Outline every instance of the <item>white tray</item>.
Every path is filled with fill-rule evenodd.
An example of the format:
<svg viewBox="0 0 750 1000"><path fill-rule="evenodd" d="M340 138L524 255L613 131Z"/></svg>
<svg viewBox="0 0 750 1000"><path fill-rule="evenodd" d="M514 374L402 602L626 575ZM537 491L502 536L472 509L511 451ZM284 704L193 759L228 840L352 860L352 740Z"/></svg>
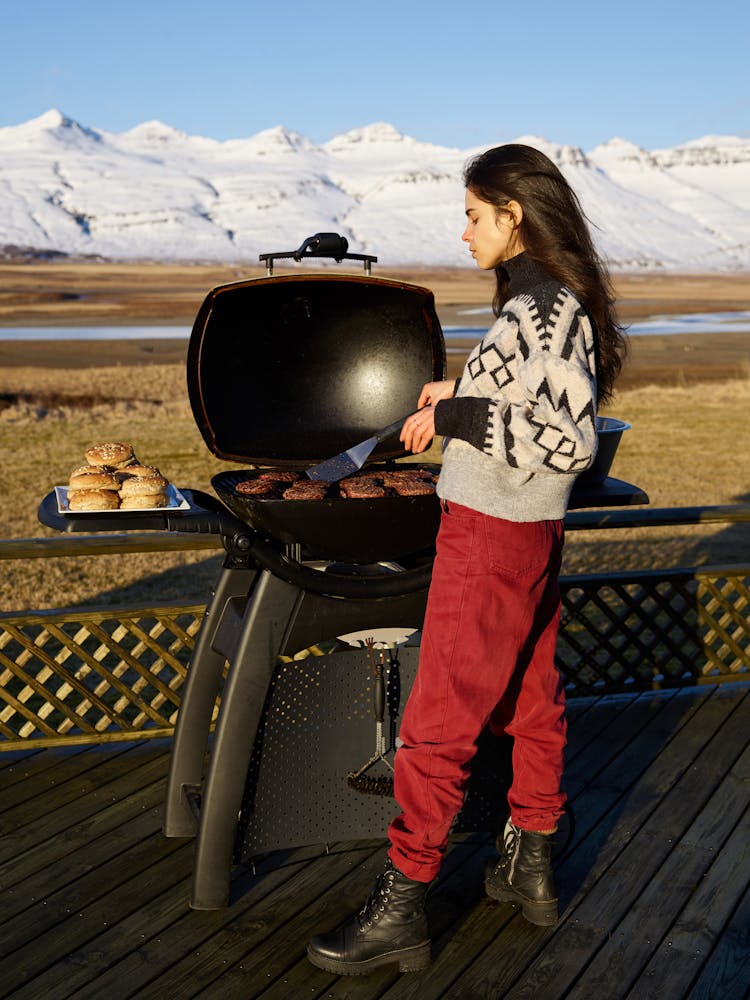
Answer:
<svg viewBox="0 0 750 1000"><path fill-rule="evenodd" d="M167 491L169 500L166 506L158 507L131 509L113 509L82 511L74 511L70 509L68 501L69 486L54 486L59 514L79 516L110 514L115 515L136 515L145 513L179 509L180 510L190 510L190 505L183 495L173 484L169 484Z"/></svg>

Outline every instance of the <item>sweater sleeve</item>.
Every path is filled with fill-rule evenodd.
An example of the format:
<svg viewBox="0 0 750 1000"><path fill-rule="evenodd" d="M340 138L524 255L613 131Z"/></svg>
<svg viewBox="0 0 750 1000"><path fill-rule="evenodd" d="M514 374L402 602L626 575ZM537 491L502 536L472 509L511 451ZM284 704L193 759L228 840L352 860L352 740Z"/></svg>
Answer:
<svg viewBox="0 0 750 1000"><path fill-rule="evenodd" d="M522 402L510 402L503 397L502 388L490 397L461 396L438 403L435 412L436 433L446 436L460 438L490 456L531 474L539 472L577 473L589 467L594 460L597 442L595 424L596 402L595 382L588 370L575 359L567 360L544 349L534 351L519 365L517 376L522 395Z"/></svg>

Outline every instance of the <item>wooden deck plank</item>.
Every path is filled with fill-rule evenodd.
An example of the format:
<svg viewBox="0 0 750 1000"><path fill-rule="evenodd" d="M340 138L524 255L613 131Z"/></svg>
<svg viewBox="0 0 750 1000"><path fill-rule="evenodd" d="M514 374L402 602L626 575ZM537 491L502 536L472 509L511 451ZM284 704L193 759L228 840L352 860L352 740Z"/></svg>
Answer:
<svg viewBox="0 0 750 1000"><path fill-rule="evenodd" d="M656 755L653 763L625 793L573 855L578 863L564 864L558 874L558 887L565 918L554 932L547 935L544 946L520 975L512 973L506 988L512 987L514 1000L556 998L566 994L601 945L616 928L660 866L716 783L738 755L737 745L728 742L731 736L738 745L747 741L747 721L734 713L738 700L747 704L746 692L725 690L715 691L690 718L690 722ZM487 966L501 962L508 934L498 936L469 973L468 982L461 981L462 988L471 985L480 968L487 975ZM699 755L710 742L711 753ZM713 739L721 730L722 740ZM602 830L609 830L604 842ZM615 981L611 988L620 989Z"/></svg>
<svg viewBox="0 0 750 1000"><path fill-rule="evenodd" d="M747 905L750 894L747 879L736 878L738 860L747 855L750 843L750 808L748 808L728 839L714 848L703 847L714 862L701 878L696 879L692 893L677 920L663 937L656 952L650 949L650 960L634 983L628 1000L648 1000L672 993L687 997L696 974L695 970L705 963L712 995L726 997L734 996L741 997L750 993L750 910ZM713 983L713 977L721 967L721 983ZM744 754L744 767L746 775L750 754ZM747 800L746 790L739 791Z"/></svg>
<svg viewBox="0 0 750 1000"><path fill-rule="evenodd" d="M723 998L740 997L744 1000L750 995L750 888L748 888L741 902L716 943L709 960L705 965L690 992L685 994L686 1000L714 1000L718 997Z"/></svg>
<svg viewBox="0 0 750 1000"><path fill-rule="evenodd" d="M562 981L557 981L558 965L579 971L588 960L592 921L578 909L640 827L647 823L664 795L689 768L699 750L713 734L732 707L728 696L718 700L710 712L691 712L692 697L680 696L669 701L639 735L639 740L625 750L599 774L595 784L587 787L574 801L577 819L575 845L557 867L556 877L561 906L561 922L554 931L532 927L517 914L496 932L497 910L509 911L508 905L486 902L475 910L446 948L446 960L451 964L459 960L458 953L468 950L473 956L465 972L446 990L445 997L502 995L512 989L515 1000L519 980L538 961L534 984L517 996L562 996ZM611 885L615 897L622 890L619 877ZM634 856L635 877L640 878L640 859ZM711 705L714 698L700 699L701 710ZM604 906L603 926L607 927L611 920ZM666 737L670 727L678 727L673 738ZM702 723L709 731L700 737ZM545 994L542 984L547 983L550 992ZM668 756L660 752L666 748L670 749Z"/></svg>
<svg viewBox="0 0 750 1000"><path fill-rule="evenodd" d="M653 855L657 845L662 858L668 852L696 806L691 790L700 790L693 780L701 776L688 767L695 753L703 752L703 747L694 747L691 738L696 729L692 727L682 734L685 738L667 748L656 761L654 766L634 788L628 797L627 809L621 817L619 828L613 832L593 869L584 879L572 905L577 923L575 931L585 933L585 943L577 949L570 942L546 949L545 958L560 949L562 959L570 962L572 976L575 972L574 965L581 966L584 954L591 954L592 937L612 932L616 915L625 911L642 881L651 877L659 867ZM720 778L723 762L714 761L716 768L706 767L707 759L705 755L701 760L707 773L703 794L708 794L714 779ZM723 704L717 700L694 719L704 732L707 722L715 723L715 715L709 715L709 709L724 708ZM600 877L602 865L608 865L612 861L600 889L593 884ZM550 993L554 992L561 979L558 969L554 985L550 984ZM657 807L649 816L642 809L650 803ZM633 808L642 815L640 821L630 814ZM738 740L743 738L741 725L737 730ZM608 899L608 889L615 898ZM599 907L592 913L598 899ZM680 774L678 783L672 782Z"/></svg>
<svg viewBox="0 0 750 1000"><path fill-rule="evenodd" d="M566 748L566 776L570 776L570 785L578 772L589 773L590 763L581 765L580 758L600 757L605 753L607 761L612 756L619 733L625 733L625 742L632 738L632 733L637 730L635 716L644 712L650 713L651 709L647 707L649 699L635 693L627 695L607 695L600 698L584 712L571 716L570 710L565 711L568 718L568 744ZM618 721L624 713L627 720L624 725Z"/></svg>
<svg viewBox="0 0 750 1000"><path fill-rule="evenodd" d="M184 1000L189 997L295 1000L299 997L406 1000L492 1000L620 998L743 996L750 990L748 951L750 912L747 786L750 775L750 685L732 685L610 696L572 702L569 711L568 775L577 824L572 844L556 867L563 913L557 929L532 928L511 905L489 902L482 894L482 868L495 849L487 836L477 835L457 839L429 899L436 960L427 972L401 976L391 967L367 977L335 977L316 969L304 958L308 937L335 924L362 902L384 860L385 841L339 845L326 857L307 849L273 853L259 860L256 876L245 865L234 871L231 907L214 912L188 909L193 843L164 839L160 831L168 745L35 753L0 768L0 795L5 774L14 773L13 844L1 844L0 887L9 879L0 910L0 998Z"/></svg>
<svg viewBox="0 0 750 1000"><path fill-rule="evenodd" d="M163 780L166 769L166 759L163 755L149 758L145 756L126 773L110 778L98 786L95 770L86 778L82 778L78 784L72 783L65 789L64 802L54 797L51 803L44 801L44 813L39 817L39 807L42 801L30 802L11 810L8 825L2 824L0 840L0 866L9 860L19 864L22 857L32 858L48 842L65 845L68 834L74 826L81 826L85 821L96 822L97 815L105 811L114 800L137 795L144 788L156 781Z"/></svg>
<svg viewBox="0 0 750 1000"><path fill-rule="evenodd" d="M426 995L423 977L399 977L390 970L352 982L346 979L334 983L329 976L322 982L321 977L326 975L313 969L304 957L304 940L297 944L298 960L292 979L289 972L282 975L273 989L283 996L291 987L307 995L324 987L334 996L341 990L346 995L355 995L351 990L357 990L356 995L371 996L379 995L388 984L419 979L420 995ZM627 743L629 731L634 728L633 715L637 713L649 718L654 713L647 703L652 700L659 706L669 702L675 692L671 691L640 699L637 708L633 710L631 698L613 699L606 712L608 726L620 714L629 712L631 719L622 729L623 739ZM484 854L476 856L473 876L468 884L474 887L474 892L467 895L465 880L457 894L459 905L454 907L452 924L448 922L446 938L450 938L456 923L461 921L475 900L481 885L481 875L485 860L493 849L487 844ZM316 927L332 926L359 905L372 883L372 874L368 873L353 896L342 901L337 897L327 908L326 923L312 919L308 913L309 926ZM248 995L248 973L254 972L255 966L249 966L243 961L240 967L225 973L221 980L223 990L229 991L226 995ZM435 984L436 996L440 995L445 985L445 973L438 972ZM591 727L585 727L581 733L581 742L587 745ZM571 728L571 734L577 730L575 723ZM576 743L571 747L575 751Z"/></svg>
<svg viewBox="0 0 750 1000"><path fill-rule="evenodd" d="M731 886L730 862L715 863L723 857L736 857L737 845L750 843L748 822L747 791L739 774L747 774L750 767L750 747L720 783L682 837L672 845L667 856L638 898L577 981L569 996L578 1000L610 993L614 982L623 990L631 983L636 996L658 995L658 982L677 991L689 987L692 976L691 968L696 958L694 939L685 950L675 949L676 924L685 909L692 913L691 899L698 888L705 904L721 896L720 911L727 907L730 914L743 887ZM707 913L699 912L692 917L705 921ZM680 982L680 966L688 981ZM650 963L657 943L658 947L654 961Z"/></svg>
<svg viewBox="0 0 750 1000"><path fill-rule="evenodd" d="M4 903L0 909L0 934L4 923L12 919L29 905L29 899L38 899L69 886L114 858L120 857L133 846L160 831L163 795L163 784L155 783L140 794L138 803L132 802L132 817L108 810L105 814L111 825L101 829L88 824L82 828L86 838L77 842L79 846L62 858L59 852L39 851L34 865L33 851L26 859L26 865L14 867L12 860L0 873L0 889Z"/></svg>
<svg viewBox="0 0 750 1000"><path fill-rule="evenodd" d="M187 904L190 892L190 878L182 881L70 954L69 959L76 967L75 980L65 979L65 986L77 988L73 996L83 998L91 997L92 982L100 990L116 991L119 983L126 982L133 995L144 996L148 984L157 977L156 995L178 997L180 988L177 975L172 980L172 971L182 959L189 968L185 978L190 988L201 982L200 970L215 950L221 952L236 938L242 943L245 934L259 938L276 930L274 922L265 918L260 906L262 901L272 895L282 921L284 885L302 868L310 864L303 851L296 851L297 861L289 859L282 865L278 854L259 864L257 876L245 871L240 877L242 893L238 902L230 908L213 911L190 911ZM164 987L159 977L167 969L169 985Z"/></svg>
<svg viewBox="0 0 750 1000"><path fill-rule="evenodd" d="M0 751L0 781L4 787L9 786L15 781L22 780L34 770L55 767L56 761L50 757L44 748L32 748L26 750ZM84 747L76 748L83 751Z"/></svg>
<svg viewBox="0 0 750 1000"><path fill-rule="evenodd" d="M201 982L222 973L233 950L241 954L249 947L282 929L291 909L298 908L313 893L311 888L323 878L335 878L336 872L331 867L331 858L341 856L344 867L351 865L356 857L372 852L373 848L357 844L324 856L310 857L310 850L298 849L283 860L281 851L259 863L257 876L245 872L235 879L234 890L239 893L237 902L229 908L215 911L190 911L187 906L190 890L189 880L171 888L166 896L159 897L71 953L69 960L77 966L75 976L64 980L66 986L81 987L74 995L89 998L91 987L83 984L95 979L98 988L116 988L118 983L127 982L139 997L149 995L176 997L192 994ZM306 873L302 881L285 887L300 872ZM318 862L325 867L314 873L307 871ZM166 983L162 983L159 973L166 969ZM153 986L145 986L156 974L157 980ZM216 972L212 971L212 956L216 956ZM184 976L180 974L181 962L185 967ZM272 894L274 899L263 903Z"/></svg>
<svg viewBox="0 0 750 1000"><path fill-rule="evenodd" d="M254 991L283 974L292 958L306 942L306 933L315 922L326 919L326 912L334 899L345 906L354 907L383 864L384 846L368 851L367 856L355 862L348 852L328 857L305 867L277 893L263 899L251 912L243 914L212 940L209 950L202 949L200 964L192 954L179 961L162 976L141 991L142 1000L162 1000L167 989L172 1000L183 1000L198 995L197 988L208 988L221 974L221 996L231 996L232 985L239 986L242 996L251 997Z"/></svg>
<svg viewBox="0 0 750 1000"><path fill-rule="evenodd" d="M134 840L160 829L164 795L162 778L148 785L136 786L128 796L118 784L118 793L107 796L100 800L99 812L79 820L74 810L70 810L73 825L68 827L59 835L53 835L45 841L35 838L31 829L27 841L20 832L16 838L19 853L10 853L0 865L0 890L4 904L0 909L0 925L21 910L28 898L37 898L67 884L99 863L101 859L115 854ZM45 811L44 791L37 793L37 823L41 824ZM149 757L156 752L162 759L161 767L166 770L168 749L165 745L160 751L155 746L149 749ZM104 785L112 761L105 755L98 772ZM94 748L89 748L89 767L95 768L97 759ZM35 787L32 780L29 786L33 796ZM136 760L142 753L130 758ZM136 827L129 827L135 821Z"/></svg>
<svg viewBox="0 0 750 1000"><path fill-rule="evenodd" d="M290 996L315 996L324 990L326 996L340 978L313 967L306 959L306 944L314 932L333 927L363 903L376 875L382 870L387 844L384 842L370 869L357 880L356 891L349 890L340 899L334 888L329 898L324 901L325 915L309 914L306 927L287 957L287 967L268 988L256 990L254 982L249 993L247 980L243 983L240 969L236 968L222 978L221 984L228 998L252 997L267 1000L283 1000ZM477 834L466 836L446 858L441 879L443 890L442 897L446 898L445 886L453 879L456 885L460 883L467 862L483 850L487 853L487 836ZM367 996L378 996L386 984L399 975L391 969L386 969L363 980L357 980L357 985L366 987ZM431 903L431 924L434 933L439 933L451 916L450 908L442 911L432 898Z"/></svg>
<svg viewBox="0 0 750 1000"><path fill-rule="evenodd" d="M0 820L4 832L15 827L21 827L27 821L35 823L38 819L38 795L42 793L49 812L59 808L67 809L71 802L101 789L105 772L110 781L116 781L138 765L139 760L150 763L153 755L144 756L144 747L138 748L133 744L124 746L87 747L84 753L59 755L58 766L52 771L30 775L21 787L17 785L8 789L7 799L3 793L4 809ZM0 778L0 788L5 792L4 784ZM32 787L37 794L29 794Z"/></svg>
<svg viewBox="0 0 750 1000"><path fill-rule="evenodd" d="M115 921L140 909L153 897L186 876L190 869L191 855L182 842L168 840L156 833L117 859L42 900L37 900L13 921L13 934L23 943L0 962L0 978L4 989L15 988L38 975L41 969L50 968Z"/></svg>
<svg viewBox="0 0 750 1000"><path fill-rule="evenodd" d="M580 886L581 893L586 890L586 877L596 879L606 866L627 843L636 829L649 818L652 811L712 736L732 707L723 696L713 701L711 694L720 695L718 690L673 699L662 706L662 710L601 771L594 771L595 778L574 797L579 838L575 849L566 860L565 877L560 888L562 906L573 902L569 887ZM597 858L597 866L592 870L591 858Z"/></svg>
<svg viewBox="0 0 750 1000"><path fill-rule="evenodd" d="M697 711L700 701L710 696L708 691L697 693L694 698L667 712L667 707L675 701L678 693L673 690L636 695L626 699L622 696L613 697L610 704L603 705L603 710L621 709L616 715L607 715L607 724L601 728L594 739L586 745L586 754L579 755L566 765L564 783L569 795L574 798L588 785L592 784L599 773L620 760L622 753L635 746L640 746L643 732L649 741L660 741L665 736L669 737L674 734L675 710L680 716ZM666 711L665 721L659 722L659 716Z"/></svg>
<svg viewBox="0 0 750 1000"><path fill-rule="evenodd" d="M26 753L0 771L0 793L4 805L3 814L15 805L26 801L41 789L54 789L69 780L102 763L105 758L99 753L92 754L92 748L82 746L63 750L57 748ZM124 751L114 744L109 750L113 756ZM5 754L0 754L1 763Z"/></svg>

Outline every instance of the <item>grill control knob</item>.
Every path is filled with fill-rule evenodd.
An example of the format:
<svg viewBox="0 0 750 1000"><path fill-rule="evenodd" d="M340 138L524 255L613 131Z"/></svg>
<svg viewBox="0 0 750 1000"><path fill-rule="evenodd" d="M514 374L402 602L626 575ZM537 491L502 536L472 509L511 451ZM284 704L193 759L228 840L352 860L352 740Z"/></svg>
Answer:
<svg viewBox="0 0 750 1000"><path fill-rule="evenodd" d="M241 552L249 552L252 546L252 538L245 534L236 534L232 540L232 543L235 550Z"/></svg>

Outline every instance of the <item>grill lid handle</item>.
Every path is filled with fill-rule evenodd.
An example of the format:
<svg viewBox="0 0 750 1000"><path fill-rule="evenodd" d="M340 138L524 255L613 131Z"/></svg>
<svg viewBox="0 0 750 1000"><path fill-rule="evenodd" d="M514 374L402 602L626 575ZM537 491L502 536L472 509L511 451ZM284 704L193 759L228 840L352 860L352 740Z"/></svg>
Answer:
<svg viewBox="0 0 750 1000"><path fill-rule="evenodd" d="M306 239L295 253L295 260L300 260L304 255L317 257L324 256L332 257L339 262L348 252L348 239L336 233L318 233Z"/></svg>
<svg viewBox="0 0 750 1000"><path fill-rule="evenodd" d="M336 233L318 233L305 239L297 250L264 254L259 254L259 260L266 262L266 271L268 276L273 275L273 261L281 259L293 259L298 262L304 258L314 257L318 258L327 257L333 258L338 263L345 259L362 261L365 273L369 275L371 271L371 264L377 261L377 256L348 253L348 242L346 238Z"/></svg>

